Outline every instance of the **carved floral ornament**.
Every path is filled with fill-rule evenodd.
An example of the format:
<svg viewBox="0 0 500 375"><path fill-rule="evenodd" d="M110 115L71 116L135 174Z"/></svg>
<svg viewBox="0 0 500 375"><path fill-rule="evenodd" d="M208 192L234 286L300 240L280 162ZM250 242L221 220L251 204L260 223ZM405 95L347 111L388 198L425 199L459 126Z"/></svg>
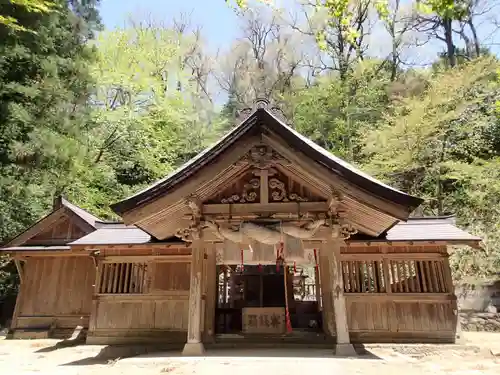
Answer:
<svg viewBox="0 0 500 375"><path fill-rule="evenodd" d="M240 159L239 163L246 164L258 169L266 169L270 168L274 166L278 163L286 165L291 163L278 153L272 148L264 144L260 144L253 147Z"/></svg>
<svg viewBox="0 0 500 375"><path fill-rule="evenodd" d="M273 201L282 202L287 202L291 201L300 202L305 202L309 200L307 198L303 197L296 193L288 192L285 186L285 183L276 178L271 178L269 181L268 186L271 192L270 196Z"/></svg>
<svg viewBox="0 0 500 375"><path fill-rule="evenodd" d="M249 182L244 185L243 190L240 194L233 194L230 196L221 200L221 203L225 204L238 203L255 202L258 196L256 190L260 188L260 180L257 178L252 178Z"/></svg>

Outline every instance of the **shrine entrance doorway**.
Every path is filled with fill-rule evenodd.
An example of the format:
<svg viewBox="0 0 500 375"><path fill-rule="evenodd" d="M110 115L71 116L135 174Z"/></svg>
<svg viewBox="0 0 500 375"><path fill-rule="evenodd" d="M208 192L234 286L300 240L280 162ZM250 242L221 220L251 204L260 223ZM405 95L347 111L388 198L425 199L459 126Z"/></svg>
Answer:
<svg viewBox="0 0 500 375"><path fill-rule="evenodd" d="M265 265L217 265L217 281L218 289L216 306L215 333L220 334L240 334L249 335L258 334L279 335L296 331L321 331L321 314L316 296L316 285L314 268L308 267L269 264Z"/></svg>

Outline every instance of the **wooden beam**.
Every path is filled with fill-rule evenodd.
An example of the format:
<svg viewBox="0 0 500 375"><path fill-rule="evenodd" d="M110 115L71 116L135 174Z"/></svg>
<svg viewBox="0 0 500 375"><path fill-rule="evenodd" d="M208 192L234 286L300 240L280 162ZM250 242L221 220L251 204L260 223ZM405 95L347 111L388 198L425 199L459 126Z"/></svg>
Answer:
<svg viewBox="0 0 500 375"><path fill-rule="evenodd" d="M176 300L187 300L189 297L189 291L164 291L160 292L156 291L154 293L140 294L141 293L119 294L99 294L95 296L98 301L115 302L134 302L145 301Z"/></svg>
<svg viewBox="0 0 500 375"><path fill-rule="evenodd" d="M18 259L14 259L14 263L15 263L19 276L21 285L23 282L24 284L25 278L25 277L23 265L22 265L20 260Z"/></svg>
<svg viewBox="0 0 500 375"><path fill-rule="evenodd" d="M438 253L389 253L385 254L381 253L374 254L368 253L342 253L340 256L341 260L358 260L367 261L387 259L396 260L441 260L448 257L446 254Z"/></svg>
<svg viewBox="0 0 500 375"><path fill-rule="evenodd" d="M77 256L84 257L90 256L88 252L71 252L71 250L51 251L40 251L29 251L7 252L12 255L15 259L24 260L29 258L40 257L73 257Z"/></svg>
<svg viewBox="0 0 500 375"><path fill-rule="evenodd" d="M440 303L438 302L448 303L457 299L453 294L447 293L344 293L346 299L351 300L365 300L370 303L379 302L411 302L434 303Z"/></svg>
<svg viewBox="0 0 500 375"><path fill-rule="evenodd" d="M296 202L287 202L283 203L269 203L265 204L259 203L231 204L207 204L203 205L203 214L214 215L226 215L233 214L235 215L249 213L259 213L264 214L281 213L294 214L310 212L322 212L326 213L328 210L328 206L327 202L301 202L299 206Z"/></svg>
<svg viewBox="0 0 500 375"><path fill-rule="evenodd" d="M165 263L172 263L191 262L191 255L121 255L117 256L107 256L101 259L103 263L114 263L127 262L140 263L150 261Z"/></svg>

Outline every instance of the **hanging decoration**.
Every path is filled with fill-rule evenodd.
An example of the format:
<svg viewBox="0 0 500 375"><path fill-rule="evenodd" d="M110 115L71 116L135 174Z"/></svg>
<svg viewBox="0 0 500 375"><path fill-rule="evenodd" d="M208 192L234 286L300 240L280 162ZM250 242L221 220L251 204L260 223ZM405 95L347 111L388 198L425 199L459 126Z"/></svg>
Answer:
<svg viewBox="0 0 500 375"><path fill-rule="evenodd" d="M240 251L241 253L241 272L243 275L244 269L244 251L242 247Z"/></svg>
<svg viewBox="0 0 500 375"><path fill-rule="evenodd" d="M263 268L261 263L260 265L259 263L258 268L259 273L262 273L263 272Z"/></svg>
<svg viewBox="0 0 500 375"><path fill-rule="evenodd" d="M276 250L276 270L278 274L280 270L280 264L283 264L284 266L284 243L282 240L279 244L279 245Z"/></svg>
<svg viewBox="0 0 500 375"><path fill-rule="evenodd" d="M317 253L317 249L314 249L314 257L315 267L317 271L318 269L318 262Z"/></svg>
<svg viewBox="0 0 500 375"><path fill-rule="evenodd" d="M295 260L293 265L294 275L297 271L296 264Z"/></svg>

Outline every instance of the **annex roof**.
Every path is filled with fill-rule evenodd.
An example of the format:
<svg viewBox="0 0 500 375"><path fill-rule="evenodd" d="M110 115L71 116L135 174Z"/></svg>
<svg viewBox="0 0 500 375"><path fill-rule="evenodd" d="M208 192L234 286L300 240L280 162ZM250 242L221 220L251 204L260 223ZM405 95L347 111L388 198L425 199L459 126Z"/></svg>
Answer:
<svg viewBox="0 0 500 375"><path fill-rule="evenodd" d="M123 224L113 224L109 225L103 224L99 229L77 240L70 243L70 245L95 245L138 244L142 244L151 242L152 238L149 234L134 226L127 226Z"/></svg>
<svg viewBox="0 0 500 375"><path fill-rule="evenodd" d="M436 218L429 217L425 218L412 218L405 222L401 222L388 231L386 237L387 241L416 241L420 240L433 241L481 241L480 237L472 235L456 226L455 221L453 217L443 218Z"/></svg>
<svg viewBox="0 0 500 375"><path fill-rule="evenodd" d="M3 246L7 248L17 247L25 244L29 240L53 225L67 215L72 215L78 219L86 231L93 231L96 227L96 223L101 222L102 220L85 210L77 206L60 196L61 197L55 198L53 211L38 221L25 231L12 239Z"/></svg>

